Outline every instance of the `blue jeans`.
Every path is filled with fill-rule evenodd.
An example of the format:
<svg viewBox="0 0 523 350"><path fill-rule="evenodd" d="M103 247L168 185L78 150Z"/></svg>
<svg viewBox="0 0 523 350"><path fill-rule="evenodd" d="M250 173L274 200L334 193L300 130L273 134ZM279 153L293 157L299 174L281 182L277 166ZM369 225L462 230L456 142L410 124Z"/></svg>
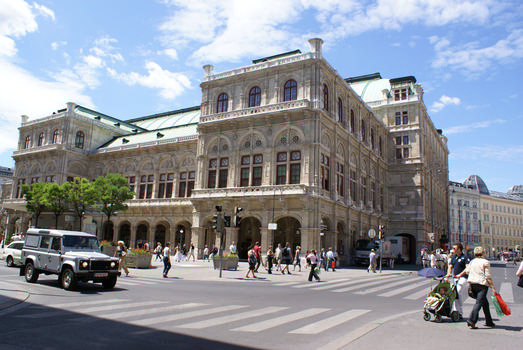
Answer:
<svg viewBox="0 0 523 350"><path fill-rule="evenodd" d="M164 267L163 274L166 275L167 275L171 267L170 258L168 257L164 257L163 259Z"/></svg>
<svg viewBox="0 0 523 350"><path fill-rule="evenodd" d="M479 317L479 313L480 309L483 309L484 317L485 315L485 320L487 325L493 324L492 317L491 317L487 295L489 287L483 285L471 283L471 287L477 294L476 302L469 317L467 321L475 325L477 322Z"/></svg>

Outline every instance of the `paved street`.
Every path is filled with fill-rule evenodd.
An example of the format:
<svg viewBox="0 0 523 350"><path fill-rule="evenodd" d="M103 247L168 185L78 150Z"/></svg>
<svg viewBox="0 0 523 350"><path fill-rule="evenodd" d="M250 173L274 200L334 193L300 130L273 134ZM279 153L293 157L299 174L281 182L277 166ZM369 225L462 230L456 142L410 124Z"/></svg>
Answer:
<svg viewBox="0 0 523 350"><path fill-rule="evenodd" d="M218 349L247 348L275 349L285 344L292 344L291 348L312 349L356 349L385 346L389 349L401 349L418 347L433 349L448 345L448 339L458 334L462 341L482 348L485 343L514 345L521 344L523 320L523 290L515 285L515 266L494 265L494 279L497 287L512 309L513 315L501 318L493 317L497 325L495 329L482 328L474 331L467 329L465 322L453 323L445 317L442 323L426 322L422 319L423 300L435 281L418 277L414 271L398 270L384 270L382 274L368 274L364 269L339 269L335 272L321 273L322 283L307 282L308 271L296 272L290 275L259 273L259 279L244 279L246 264L240 263L240 271L224 271L221 280L208 262L175 263L168 279L162 279L160 264L153 261L154 268L145 270L131 269L131 276L120 278L114 290L104 291L100 285L84 284L76 291L67 292L58 287L55 276L42 275L36 284L27 284L16 269L0 266L0 349L61 349L69 347L75 349L132 349L150 346L200 349L213 347ZM473 301L469 299L465 303L465 314L469 314Z"/></svg>

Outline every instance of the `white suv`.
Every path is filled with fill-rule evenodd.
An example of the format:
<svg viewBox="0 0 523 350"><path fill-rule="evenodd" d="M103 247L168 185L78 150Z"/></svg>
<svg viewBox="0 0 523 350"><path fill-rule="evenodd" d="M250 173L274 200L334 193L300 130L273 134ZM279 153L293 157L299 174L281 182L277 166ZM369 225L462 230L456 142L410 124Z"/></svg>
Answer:
<svg viewBox="0 0 523 350"><path fill-rule="evenodd" d="M20 260L21 266L20 275L24 275L27 282L32 283L36 282L40 273L59 275L59 283L66 290L74 289L77 281L85 281L101 282L105 288L109 289L115 286L118 274L118 259L101 253L98 240L95 235L83 232L45 229L28 229L26 239L21 254Z"/></svg>

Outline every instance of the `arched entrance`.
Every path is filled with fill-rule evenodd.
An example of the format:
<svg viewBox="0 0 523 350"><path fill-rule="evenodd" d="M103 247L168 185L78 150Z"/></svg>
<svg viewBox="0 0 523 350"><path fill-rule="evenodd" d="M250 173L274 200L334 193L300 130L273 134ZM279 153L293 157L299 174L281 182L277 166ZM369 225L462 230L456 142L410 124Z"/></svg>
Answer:
<svg viewBox="0 0 523 350"><path fill-rule="evenodd" d="M138 225L136 233L136 245L138 248L142 248L144 246L143 245L147 239L148 235L148 226L145 224L142 224Z"/></svg>
<svg viewBox="0 0 523 350"><path fill-rule="evenodd" d="M261 235L260 230L261 224L259 220L253 217L248 217L242 219L240 223L240 227L238 235L238 241L237 243L239 258L243 259L247 259L247 254L249 247L254 245L257 242L261 242ZM264 247L265 250L268 247Z"/></svg>
<svg viewBox="0 0 523 350"><path fill-rule="evenodd" d="M104 222L103 227L103 240L112 241L113 241L114 233L114 224L111 222Z"/></svg>
<svg viewBox="0 0 523 350"><path fill-rule="evenodd" d="M154 246L156 246L157 242L159 242L163 245L161 246L165 246L166 240L166 228L164 225L160 224L158 224L155 229L154 242Z"/></svg>
<svg viewBox="0 0 523 350"><path fill-rule="evenodd" d="M416 240L414 236L410 234L404 233L403 234L399 234L395 236L400 236L408 238L408 246L409 256L408 254L409 259L406 263L415 264L416 262L417 257L416 250Z"/></svg>
<svg viewBox="0 0 523 350"><path fill-rule="evenodd" d="M127 247L131 246L130 245L131 227L129 223L125 223L121 225L120 224L118 235L118 240L122 240Z"/></svg>
<svg viewBox="0 0 523 350"><path fill-rule="evenodd" d="M175 232L175 236L174 245L177 246L183 247L183 245L188 243L186 241L187 227L183 225L177 225Z"/></svg>
<svg viewBox="0 0 523 350"><path fill-rule="evenodd" d="M296 219L292 217L284 217L277 220L277 230L274 232L273 245L275 248L279 243L283 246L281 247L285 246L286 242L289 242L292 250L294 252L297 246L301 246L301 226L300 222Z"/></svg>

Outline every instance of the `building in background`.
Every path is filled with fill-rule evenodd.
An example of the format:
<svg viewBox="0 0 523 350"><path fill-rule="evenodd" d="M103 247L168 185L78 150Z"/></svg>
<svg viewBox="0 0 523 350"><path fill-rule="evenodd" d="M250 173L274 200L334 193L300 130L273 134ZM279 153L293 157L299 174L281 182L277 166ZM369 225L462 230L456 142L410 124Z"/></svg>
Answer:
<svg viewBox="0 0 523 350"><path fill-rule="evenodd" d="M449 186L449 215L451 238L451 242L460 242L469 249L479 245L484 246L488 257L496 257L499 252L518 252L523 242L523 185L514 186L506 193L490 191L484 181L478 175L471 175L463 183L451 182Z"/></svg>
<svg viewBox="0 0 523 350"><path fill-rule="evenodd" d="M342 263L349 263L356 240L368 238L368 230L384 226L387 235L401 235L409 238L410 248L409 260L414 262L421 248L446 241L448 233L447 205L448 153L445 136L433 126L423 101L423 90L414 77L383 79L379 74L345 79L322 57L322 39L310 39L311 52L294 51L253 61L251 65L216 74L210 65L204 67L201 106L123 121L72 103L47 117L31 120L23 115L18 147L14 154L16 169L9 204L12 230L17 225L23 231L30 223L31 216L25 213L20 186L42 181L62 183L78 176L92 180L107 173L119 173L126 177L136 196L129 204L130 209L103 223L100 214L90 213L84 224L97 226L100 238L125 241L132 246L144 241L180 244L192 243L199 249L221 243L211 226L216 206L221 206L225 215L232 216L236 207L243 208L239 227L226 227L225 247L235 240L242 258L251 244L260 241L264 250L271 244L290 242L293 248L299 244L304 250L332 247L338 252ZM51 225L53 218L42 215L38 225ZM60 226L71 229L76 222L63 218ZM435 233L435 243L430 242L428 233Z"/></svg>

